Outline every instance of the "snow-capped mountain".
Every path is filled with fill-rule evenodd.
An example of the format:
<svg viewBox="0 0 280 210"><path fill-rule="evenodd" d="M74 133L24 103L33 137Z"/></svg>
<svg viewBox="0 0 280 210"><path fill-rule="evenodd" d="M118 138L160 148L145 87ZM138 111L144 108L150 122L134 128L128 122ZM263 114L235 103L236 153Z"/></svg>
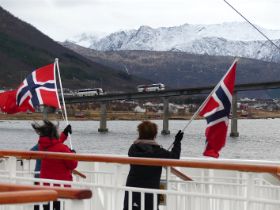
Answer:
<svg viewBox="0 0 280 210"><path fill-rule="evenodd" d="M233 23L228 23L208 25L197 25L185 24L180 26L170 27L152 28L148 26L142 26L137 30L122 31L116 32L102 38L98 39L94 37L84 35L80 37L80 42L77 38L68 40L82 46L101 51L135 50L162 51L177 51L186 52L194 54L223 55L245 57L258 59L268 61L280 62L280 51L273 46L251 26L245 22L231 22ZM279 46L280 42L280 30L271 30L257 27L263 32Z"/></svg>

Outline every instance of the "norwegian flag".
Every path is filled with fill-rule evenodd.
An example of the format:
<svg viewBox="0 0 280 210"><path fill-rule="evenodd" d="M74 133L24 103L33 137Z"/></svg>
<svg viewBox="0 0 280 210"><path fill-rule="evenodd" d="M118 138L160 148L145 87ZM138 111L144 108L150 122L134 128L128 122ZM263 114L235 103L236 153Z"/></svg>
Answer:
<svg viewBox="0 0 280 210"><path fill-rule="evenodd" d="M27 102L34 108L38 107L39 105L43 105L50 106L56 108L60 108L59 98L58 98L56 82L55 71L55 64L49 64L34 71L26 77L26 78L22 83L17 90L16 99L16 104L20 107Z"/></svg>
<svg viewBox="0 0 280 210"><path fill-rule="evenodd" d="M225 144L229 119L230 111L231 111L232 97L234 90L235 78L236 72L237 60L235 60L226 74L206 100L199 113L199 115L205 117L207 122L207 127L205 132L206 140L206 146L205 150L203 154L205 156L209 156L217 158L219 157L219 152Z"/></svg>

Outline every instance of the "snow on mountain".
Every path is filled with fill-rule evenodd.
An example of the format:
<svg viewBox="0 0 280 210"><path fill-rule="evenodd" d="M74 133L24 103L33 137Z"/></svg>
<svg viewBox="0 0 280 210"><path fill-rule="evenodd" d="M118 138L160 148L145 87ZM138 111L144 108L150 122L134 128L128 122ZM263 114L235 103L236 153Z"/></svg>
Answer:
<svg viewBox="0 0 280 210"><path fill-rule="evenodd" d="M81 46L89 48L90 46L94 44L98 41L104 37L105 37L104 33L99 33L95 32L97 33L84 33L76 35L66 40L65 42L68 42L80 45Z"/></svg>
<svg viewBox="0 0 280 210"><path fill-rule="evenodd" d="M232 22L230 23L208 25L197 25L185 24L180 26L170 27L152 28L148 26L142 26L137 30L122 31L116 32L99 39L94 36L81 35L80 38L73 41L76 44L91 48L96 50L103 51L134 50L165 51L179 51L197 54L222 55L226 55L253 58L269 61L273 61L280 62L280 58L279 51L273 46L251 26L245 22ZM273 40L279 43L280 37L280 30L271 30L258 27L260 30Z"/></svg>
<svg viewBox="0 0 280 210"><path fill-rule="evenodd" d="M222 55L223 56L236 56L241 57L252 58L272 62L270 61L276 62L280 62L280 51L273 46L272 46L270 42L266 41L247 41L249 42L241 41L229 41L222 38L211 37L207 38L203 38L184 45L176 46L173 49L173 51L178 51L187 52L193 54L205 54L218 56ZM280 47L280 39L274 42Z"/></svg>

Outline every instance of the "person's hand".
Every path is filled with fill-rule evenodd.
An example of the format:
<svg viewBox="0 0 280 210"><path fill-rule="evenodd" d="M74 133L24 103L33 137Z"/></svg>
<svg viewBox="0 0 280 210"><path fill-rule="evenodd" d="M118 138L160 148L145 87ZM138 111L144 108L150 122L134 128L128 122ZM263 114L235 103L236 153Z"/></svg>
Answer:
<svg viewBox="0 0 280 210"><path fill-rule="evenodd" d="M70 124L68 125L67 125L63 132L67 137L69 133L72 134L72 129Z"/></svg>
<svg viewBox="0 0 280 210"><path fill-rule="evenodd" d="M183 132L180 130L179 130L175 137L175 139L174 143L178 143L182 141L181 140L183 139L184 132Z"/></svg>

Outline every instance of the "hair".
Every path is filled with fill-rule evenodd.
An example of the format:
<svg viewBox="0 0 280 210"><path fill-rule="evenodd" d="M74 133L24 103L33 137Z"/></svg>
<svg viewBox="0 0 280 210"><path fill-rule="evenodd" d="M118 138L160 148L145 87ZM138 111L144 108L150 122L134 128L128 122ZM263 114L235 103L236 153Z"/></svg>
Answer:
<svg viewBox="0 0 280 210"><path fill-rule="evenodd" d="M58 130L58 125L59 124L55 125L51 122L47 120L44 120L43 123L44 123L43 125L39 125L39 124L35 122L36 123L31 124L35 131L42 137L49 137L51 139L57 139L59 138L57 128Z"/></svg>
<svg viewBox="0 0 280 210"><path fill-rule="evenodd" d="M154 123L150 121L142 121L138 126L139 139L143 139L152 140L156 137L157 133L157 125Z"/></svg>

